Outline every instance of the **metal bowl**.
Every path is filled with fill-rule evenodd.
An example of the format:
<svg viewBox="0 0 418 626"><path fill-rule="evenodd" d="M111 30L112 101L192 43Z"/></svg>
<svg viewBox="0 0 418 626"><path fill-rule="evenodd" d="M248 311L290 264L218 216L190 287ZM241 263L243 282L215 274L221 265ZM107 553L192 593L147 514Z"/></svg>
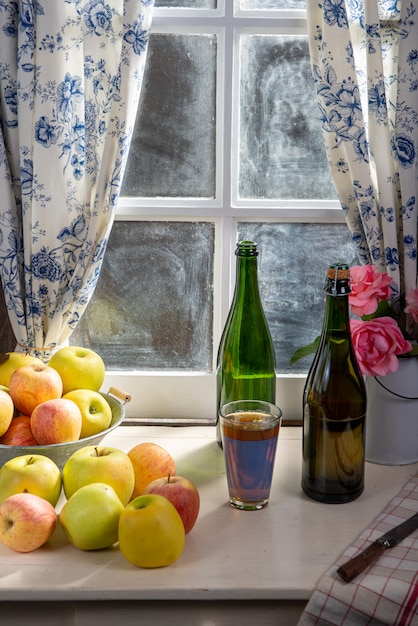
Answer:
<svg viewBox="0 0 418 626"><path fill-rule="evenodd" d="M125 411L124 404L130 400L129 396L125 394L124 403L117 397L111 394L111 389L108 394L101 392L101 395L106 399L110 406L112 411L112 418L110 426L105 430L95 435L72 442L33 446L13 446L0 444L0 467L9 460L18 456L32 454L37 454L44 455L52 459L61 470L68 459L73 453L84 446L95 445L99 444L106 435L118 427L123 421L125 417Z"/></svg>

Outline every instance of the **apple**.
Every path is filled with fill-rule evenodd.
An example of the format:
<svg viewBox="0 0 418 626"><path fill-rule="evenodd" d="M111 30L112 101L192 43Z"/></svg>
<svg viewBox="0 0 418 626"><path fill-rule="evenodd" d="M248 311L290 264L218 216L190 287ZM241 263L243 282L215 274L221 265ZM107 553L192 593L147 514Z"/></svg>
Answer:
<svg viewBox="0 0 418 626"><path fill-rule="evenodd" d="M0 436L2 436L8 429L12 421L14 414L15 407L12 399L8 392L0 389Z"/></svg>
<svg viewBox="0 0 418 626"><path fill-rule="evenodd" d="M31 415L30 426L33 434L38 443L42 445L70 442L78 440L80 436L82 421L82 416L79 408L72 400L61 398L46 401L36 406Z"/></svg>
<svg viewBox="0 0 418 626"><path fill-rule="evenodd" d="M71 400L77 404L81 412L82 418L82 424L80 438L81 439L95 435L108 428L112 419L112 411L110 405L102 395L96 391L88 389L78 389L66 393L63 397Z"/></svg>
<svg viewBox="0 0 418 626"><path fill-rule="evenodd" d="M188 534L194 526L198 517L200 506L200 495L195 485L189 480L181 476L170 476L162 478L156 479L146 486L143 492L145 494L158 494L167 498L176 508L184 524L185 534Z"/></svg>
<svg viewBox="0 0 418 626"><path fill-rule="evenodd" d="M103 482L113 487L123 504L127 504L131 498L135 481L134 469L131 460L125 452L116 448L105 446L90 446L81 448L72 454L65 463L62 472L64 494L68 499L79 489L83 486L92 483Z"/></svg>
<svg viewBox="0 0 418 626"><path fill-rule="evenodd" d="M19 446L35 446L39 445L37 441L34 437L30 427L30 416L18 416L13 418L8 429L0 438L0 445Z"/></svg>
<svg viewBox="0 0 418 626"><path fill-rule="evenodd" d="M176 466L173 458L167 450L157 444L148 442L144 442L133 447L128 453L133 465L135 474L135 487L132 495L132 499L142 494L145 486L157 478L166 477L169 475L175 475L176 471Z"/></svg>
<svg viewBox="0 0 418 626"><path fill-rule="evenodd" d="M59 520L70 543L82 550L95 550L108 548L118 541L118 525L120 516L124 510L124 506L113 488L107 484L99 482L86 485L77 490L65 503L59 515Z"/></svg>
<svg viewBox="0 0 418 626"><path fill-rule="evenodd" d="M29 493L17 493L4 500L0 505L0 541L13 550L20 552L29 552L38 549L50 539L57 525L57 514L51 503L39 496Z"/></svg>
<svg viewBox="0 0 418 626"><path fill-rule="evenodd" d="M103 361L99 354L89 348L73 346L67 346L56 351L48 362L49 366L57 370L60 375L63 382L63 393L64 395L73 390L81 388L99 391L104 381L105 373L105 366Z"/></svg>
<svg viewBox="0 0 418 626"><path fill-rule="evenodd" d="M0 469L0 503L7 499L8 497L17 493L31 493L43 498L48 501L54 506L57 504L61 491L62 481L60 470L53 460L41 454L28 454L17 456L8 460Z"/></svg>
<svg viewBox="0 0 418 626"><path fill-rule="evenodd" d="M11 376L9 386L9 392L16 408L19 412L25 415L30 415L36 406L48 400L59 398L62 394L63 386L61 378L56 370L42 363L36 363L23 366L16 370Z"/></svg>
<svg viewBox="0 0 418 626"><path fill-rule="evenodd" d="M148 568L154 568L168 566L178 559L182 554L185 543L185 532L183 523L179 514L173 504L166 498L157 494L148 494L136 497L125 508L120 517L118 534L120 551L127 560L137 567Z"/></svg>
<svg viewBox="0 0 418 626"><path fill-rule="evenodd" d="M41 359L24 353L16 352L9 352L0 354L0 385L8 388L11 376L16 369L29 364L42 363Z"/></svg>

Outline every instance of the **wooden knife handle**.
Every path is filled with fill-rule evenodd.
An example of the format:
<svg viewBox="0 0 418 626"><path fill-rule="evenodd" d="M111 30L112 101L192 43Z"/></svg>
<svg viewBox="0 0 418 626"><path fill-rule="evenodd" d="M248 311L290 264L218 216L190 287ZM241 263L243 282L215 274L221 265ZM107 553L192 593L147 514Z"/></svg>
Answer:
<svg viewBox="0 0 418 626"><path fill-rule="evenodd" d="M362 552L345 563L337 570L338 575L346 582L349 582L375 561L385 550L384 543L374 542Z"/></svg>

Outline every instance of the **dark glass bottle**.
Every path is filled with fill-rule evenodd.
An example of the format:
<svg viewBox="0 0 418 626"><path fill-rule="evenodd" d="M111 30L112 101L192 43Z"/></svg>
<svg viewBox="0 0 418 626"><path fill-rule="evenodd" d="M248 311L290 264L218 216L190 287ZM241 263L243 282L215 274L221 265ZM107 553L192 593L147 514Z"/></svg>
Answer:
<svg viewBox="0 0 418 626"><path fill-rule="evenodd" d="M366 392L364 381L358 367L351 340L349 314L350 273L348 264L333 264L328 269L325 283L326 307L321 339L306 381L303 396L303 454L302 487L304 492L313 499L328 503L344 503L354 500L363 492L364 484Z"/></svg>
<svg viewBox="0 0 418 626"><path fill-rule="evenodd" d="M276 392L275 354L271 336L259 293L257 259L258 255L257 244L250 241L242 241L236 245L236 282L233 298L218 350L217 367L217 408L230 401L244 399L259 399L275 404ZM222 445L218 418L217 419L217 442Z"/></svg>

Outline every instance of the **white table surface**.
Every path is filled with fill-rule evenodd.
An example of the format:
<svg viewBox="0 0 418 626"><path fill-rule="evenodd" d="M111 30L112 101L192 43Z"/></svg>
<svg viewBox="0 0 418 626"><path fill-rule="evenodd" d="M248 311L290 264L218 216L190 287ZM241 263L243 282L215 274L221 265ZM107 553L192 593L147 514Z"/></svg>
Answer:
<svg viewBox="0 0 418 626"><path fill-rule="evenodd" d="M223 453L216 443L214 427L121 426L101 443L127 451L141 441L153 441L166 448L177 461L177 474L185 476L194 482L200 491L201 507L197 523L186 539L185 549L178 561L166 568L147 570L134 567L122 556L117 547L97 552L82 552L68 543L59 527L48 544L35 552L20 555L0 544L0 601L53 601L57 602L114 601L264 601L268 607L270 602L298 601L300 606L308 600L318 579L343 551L379 513L418 469L418 464L403 466L384 466L366 463L365 491L356 501L341 505L329 505L316 502L306 497L300 489L301 429L297 427L283 427L280 434L270 503L264 510L251 512L235 510L228 505Z"/></svg>

